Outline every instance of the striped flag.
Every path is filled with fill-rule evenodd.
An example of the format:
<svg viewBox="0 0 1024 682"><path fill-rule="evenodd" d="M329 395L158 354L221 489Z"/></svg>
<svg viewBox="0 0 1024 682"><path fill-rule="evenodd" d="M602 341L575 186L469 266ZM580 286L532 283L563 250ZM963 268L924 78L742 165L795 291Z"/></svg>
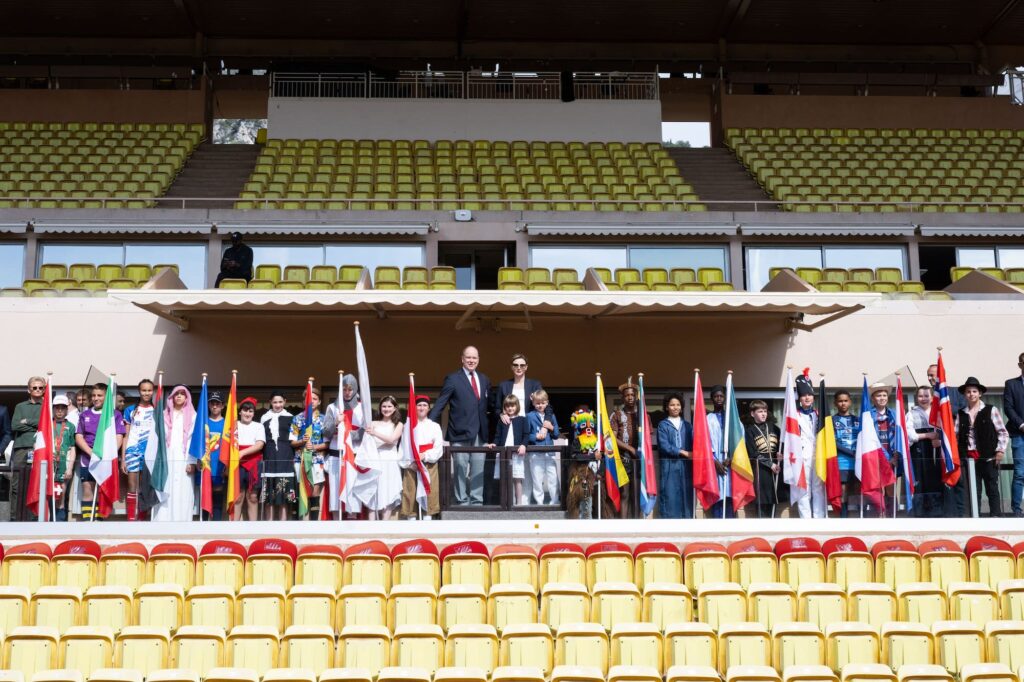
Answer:
<svg viewBox="0 0 1024 682"><path fill-rule="evenodd" d="M621 497L620 488L629 483L629 477L621 458L608 413L603 384L599 373L596 378L596 395L599 414L597 421L598 425L598 440L604 463L607 494L617 512L621 509Z"/></svg>
<svg viewBox="0 0 1024 682"><path fill-rule="evenodd" d="M652 512L655 505L657 493L657 482L655 473L652 440L652 429L649 415L646 408L645 391L642 372L638 378L639 415L641 419L638 430L638 441L637 453L640 459L640 503L643 515L647 516Z"/></svg>
<svg viewBox="0 0 1024 682"><path fill-rule="evenodd" d="M874 419L872 418L868 384L865 376L863 383L861 413L861 430L858 436L855 457L855 473L861 484L862 496L880 506L882 498L882 491L884 487L880 465L880 461L885 459L885 453L879 437Z"/></svg>
<svg viewBox="0 0 1024 682"><path fill-rule="evenodd" d="M431 491L430 477L421 459L421 451L415 440L415 431L418 424L418 418L416 412L416 398L414 376L410 372L409 379L409 386L407 416L401 441L401 467L408 468L414 464L418 473L416 499L421 509L428 509L428 497ZM427 449L431 446L423 446Z"/></svg>
<svg viewBox="0 0 1024 682"><path fill-rule="evenodd" d="M144 456L145 464L140 472L137 510L140 515L151 510L166 498L165 488L168 474L166 443L166 429L164 417L165 399L162 380L163 376L162 371L158 376L153 402L153 421L152 428L147 438Z"/></svg>
<svg viewBox="0 0 1024 682"><path fill-rule="evenodd" d="M916 485L910 456L910 446L906 420L903 391L901 377L897 375L896 396L896 421L895 448L899 454L902 465L906 506L907 511L913 510L913 497Z"/></svg>
<svg viewBox="0 0 1024 682"><path fill-rule="evenodd" d="M25 499L25 503L29 510L39 514L39 518L44 521L49 520L49 505L46 498L53 496L53 466L55 458L53 435L54 426L52 418L52 389L50 377L48 376L37 428L34 441L33 458ZM41 476L46 478L42 485L44 492L44 498L40 498Z"/></svg>
<svg viewBox="0 0 1024 682"><path fill-rule="evenodd" d="M233 372L231 385L224 415L224 423L219 455L222 466L226 468L227 474L226 481L225 518L231 518L231 513L238 497L242 494L239 475L240 462L237 429L238 404L237 399L237 374Z"/></svg>
<svg viewBox="0 0 1024 682"><path fill-rule="evenodd" d="M113 376L109 378L104 402L88 467L90 475L95 479L98 493L98 511L94 505L94 512L103 517L109 515L112 510L114 502L119 498L119 479L117 467L118 455L118 445L115 407L116 393L116 382Z"/></svg>
<svg viewBox="0 0 1024 682"><path fill-rule="evenodd" d="M805 468L800 458L802 452L801 433L796 397L795 385L791 367L787 372L785 401L784 405L782 439L782 450L785 454L783 462L783 481L790 486L790 502L795 503L809 492L809 484L807 480Z"/></svg>
<svg viewBox="0 0 1024 682"><path fill-rule="evenodd" d="M955 433L952 409L942 356L940 351L937 363L937 383L929 417L929 421L932 426L940 430L943 459L943 481L945 485L951 487L957 484L961 475L960 457Z"/></svg>
<svg viewBox="0 0 1024 682"><path fill-rule="evenodd" d="M211 515L213 511L212 492L212 481L210 463L207 446L209 437L208 385L207 376L203 375L196 418L188 448L188 455L196 460L200 469L200 486L201 490L200 503L201 510Z"/></svg>
<svg viewBox="0 0 1024 682"><path fill-rule="evenodd" d="M838 463L838 454L833 417L828 412L826 401L826 386L823 378L819 385L818 407L819 417L815 454L815 469L817 477L825 483L826 497L831 507L836 511L840 511L842 507L842 485Z"/></svg>
<svg viewBox="0 0 1024 682"><path fill-rule="evenodd" d="M695 372L695 381L693 411L693 449L692 453L693 467L693 482L697 497L705 511L721 499L721 494L710 436L707 424L707 418L703 392L699 372Z"/></svg>
<svg viewBox="0 0 1024 682"><path fill-rule="evenodd" d="M755 499L753 468L747 450L743 426L740 419L733 381L733 375L730 371L727 377L725 411L724 450L731 461L730 474L732 503L734 511L738 511Z"/></svg>

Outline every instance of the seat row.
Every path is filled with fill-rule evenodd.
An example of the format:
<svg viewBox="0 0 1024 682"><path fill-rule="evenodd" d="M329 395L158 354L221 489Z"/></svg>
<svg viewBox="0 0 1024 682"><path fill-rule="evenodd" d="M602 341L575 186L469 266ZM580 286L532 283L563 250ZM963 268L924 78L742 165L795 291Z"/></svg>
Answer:
<svg viewBox="0 0 1024 682"><path fill-rule="evenodd" d="M278 666L309 669L315 676L332 667L362 668L375 678L387 666L417 666L432 674L444 666L474 667L489 675L500 666L531 666L548 677L558 665L585 665L597 668L603 676L617 665L638 665L654 670L659 677L676 666L702 666L724 674L737 665L763 666L779 673L793 666L825 666L836 674L850 665L884 665L892 672L906 665L938 665L949 674L960 677L966 666L988 663L1019 669L1023 660L1024 622L1001 622L983 630L963 621L940 621L931 627L891 622L880 628L857 622L839 622L824 630L802 623L780 623L768 629L758 623L734 623L715 630L704 624L680 624L663 633L642 624L622 625L609 632L591 623L567 623L554 630L542 625L510 626L500 633L490 626L456 626L445 633L437 626L402 626L393 635L382 627L348 626L337 637L328 627L292 626L282 635L272 629L255 626L237 626L228 631L216 627L184 626L173 632L160 628L128 627L118 633L104 627L74 627L61 634L49 627L17 627L3 638L0 667L21 672L28 679L41 670L73 668L88 676L93 670L118 666L148 672L164 668L187 668L203 676L220 666L246 667L261 675Z"/></svg>

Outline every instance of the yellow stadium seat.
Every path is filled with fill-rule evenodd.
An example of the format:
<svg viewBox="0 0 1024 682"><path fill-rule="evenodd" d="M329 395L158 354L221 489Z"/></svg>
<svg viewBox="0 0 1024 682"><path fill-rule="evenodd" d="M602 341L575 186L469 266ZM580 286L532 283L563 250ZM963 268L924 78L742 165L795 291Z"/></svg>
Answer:
<svg viewBox="0 0 1024 682"><path fill-rule="evenodd" d="M136 592L135 599L134 624L139 626L158 627L172 629L178 628L183 622L184 594L180 585L174 584L146 584L140 586Z"/></svg>
<svg viewBox="0 0 1024 682"><path fill-rule="evenodd" d="M896 675L889 667L882 664L848 664L841 672L841 678L842 682L896 682Z"/></svg>
<svg viewBox="0 0 1024 682"><path fill-rule="evenodd" d="M73 586L85 591L97 584L98 561L96 557L87 553L77 553L59 554L55 552L51 565L53 573L54 586Z"/></svg>
<svg viewBox="0 0 1024 682"><path fill-rule="evenodd" d="M3 654L4 669L20 672L29 681L36 672L57 668L59 659L59 634L56 629L47 627L31 627L21 626L6 634L3 643Z"/></svg>
<svg viewBox="0 0 1024 682"><path fill-rule="evenodd" d="M683 583L661 583L651 582L644 587L641 618L642 622L652 623L663 632L669 625L677 623L688 622L692 620L692 595Z"/></svg>
<svg viewBox="0 0 1024 682"><path fill-rule="evenodd" d="M599 667L591 666L559 665L553 669L551 677L551 682L605 682L605 674Z"/></svg>
<svg viewBox="0 0 1024 682"><path fill-rule="evenodd" d="M897 587L898 607L898 619L902 621L920 623L929 627L936 621L949 619L946 593L935 583L930 582L926 583L913 582L901 584Z"/></svg>
<svg viewBox="0 0 1024 682"><path fill-rule="evenodd" d="M635 548L634 571L634 579L639 589L644 590L647 583L683 583L683 567L682 558L677 548L667 543L641 543Z"/></svg>
<svg viewBox="0 0 1024 682"><path fill-rule="evenodd" d="M1000 608L1003 619L1010 620L1019 620L1024 621L1024 579L1020 580L1010 580L1002 581L998 586L1000 601Z"/></svg>
<svg viewBox="0 0 1024 682"><path fill-rule="evenodd" d="M898 672L898 676L899 682L953 682L953 678L947 670L941 666L937 665L928 665L912 666L908 665L901 668Z"/></svg>
<svg viewBox="0 0 1024 682"><path fill-rule="evenodd" d="M442 585L466 584L480 586L485 592L490 586L490 560L486 552L486 548L481 545L477 548L478 543L461 543L457 546L447 547L442 553Z"/></svg>
<svg viewBox="0 0 1024 682"><path fill-rule="evenodd" d="M77 626L69 628L62 636L60 643L60 667L80 671L82 675L89 676L94 669L111 667L113 663L114 643L114 633L108 628L97 628Z"/></svg>
<svg viewBox="0 0 1024 682"><path fill-rule="evenodd" d="M772 668L768 666L752 665L738 665L730 668L726 674L726 682L782 682L779 674Z"/></svg>
<svg viewBox="0 0 1024 682"><path fill-rule="evenodd" d="M133 625L133 599L131 590L121 587L97 586L87 589L83 599L83 620L85 625L110 627L115 633L125 626Z"/></svg>
<svg viewBox="0 0 1024 682"><path fill-rule="evenodd" d="M329 586L303 585L296 584L287 594L286 621L291 625L325 626L334 629L337 609L334 591Z"/></svg>
<svg viewBox="0 0 1024 682"><path fill-rule="evenodd" d="M831 624L826 628L825 633L827 642L826 653L826 663L833 671L841 673L846 665L853 663L857 664L878 663L880 654L879 639L879 632L867 623L862 623L845 621Z"/></svg>
<svg viewBox="0 0 1024 682"><path fill-rule="evenodd" d="M731 576L730 558L723 548L721 550L708 548L697 552L689 552L684 554L684 570L685 582L690 592L698 592L701 586L708 583L715 584L728 583Z"/></svg>
<svg viewBox="0 0 1024 682"><path fill-rule="evenodd" d="M798 591L798 620L809 622L824 630L829 624L846 620L847 616L847 599L845 591L834 583L807 583L802 585Z"/></svg>
<svg viewBox="0 0 1024 682"><path fill-rule="evenodd" d="M826 570L824 555L819 551L791 551L782 555L779 560L779 581L790 583L795 589L799 589L800 584L805 582L816 583L826 582L825 578Z"/></svg>
<svg viewBox="0 0 1024 682"><path fill-rule="evenodd" d="M317 675L334 664L335 658L335 643L334 630L329 626L293 625L286 630L281 642L280 666L308 670Z"/></svg>
<svg viewBox="0 0 1024 682"><path fill-rule="evenodd" d="M586 559L587 575L587 586L592 589L600 582L633 582L634 576L633 557L627 546L621 543L599 543L588 548Z"/></svg>
<svg viewBox="0 0 1024 682"><path fill-rule="evenodd" d="M982 629L971 621L938 621L932 624L932 632L935 638L935 652L936 664L943 666L952 676L959 676L961 668L967 664L985 662L985 638Z"/></svg>
<svg viewBox="0 0 1024 682"><path fill-rule="evenodd" d="M555 640L555 666L567 665L576 666L586 665L599 667L603 675L607 672L609 655L609 640L607 631L602 625L595 623L562 624L558 629Z"/></svg>
<svg viewBox="0 0 1024 682"><path fill-rule="evenodd" d="M493 671L491 677L491 682L545 682L545 675L541 668L534 666L500 666Z"/></svg>
<svg viewBox="0 0 1024 682"><path fill-rule="evenodd" d="M783 682L839 682L839 677L825 665L794 665L788 667L783 670Z"/></svg>
<svg viewBox="0 0 1024 682"><path fill-rule="evenodd" d="M996 621L988 621L985 628L987 661L1008 665L1012 670L1017 670L1024 666L1024 623L1018 620L1006 620Z"/></svg>
<svg viewBox="0 0 1024 682"><path fill-rule="evenodd" d="M110 668L94 669L88 677L88 682L144 682L144 675L140 670L134 669Z"/></svg>
<svg viewBox="0 0 1024 682"><path fill-rule="evenodd" d="M405 667L415 666L423 669L431 674L443 665L444 651L444 638L440 627L435 625L406 625L396 628L392 639L391 656L391 661L394 666Z"/></svg>
<svg viewBox="0 0 1024 682"><path fill-rule="evenodd" d="M70 627L80 625L82 620L82 591L73 587L64 587L42 586L32 596L32 624L42 628L51 628L58 633L66 632Z"/></svg>
<svg viewBox="0 0 1024 682"><path fill-rule="evenodd" d="M223 666L225 659L226 639L224 631L220 628L203 626L181 626L173 636L168 661L171 668L181 668L193 671L201 676L213 668ZM152 672L147 677L147 682L152 679Z"/></svg>
<svg viewBox="0 0 1024 682"><path fill-rule="evenodd" d="M680 665L669 668L665 676L665 682L720 682L721 678L716 669L709 666L686 666Z"/></svg>
<svg viewBox="0 0 1024 682"><path fill-rule="evenodd" d="M508 624L502 632L499 648L499 663L503 666L534 666L540 669L543 675L547 675L553 668L554 652L554 641L550 628L542 624Z"/></svg>
<svg viewBox="0 0 1024 682"><path fill-rule="evenodd" d="M259 682L261 676L254 670L250 668L236 667L219 667L209 670L203 679L203 682Z"/></svg>
<svg viewBox="0 0 1024 682"><path fill-rule="evenodd" d="M536 553L528 547L516 545L505 545L494 548L491 561L491 584L526 584L532 586L534 593L538 590L539 561Z"/></svg>
<svg viewBox="0 0 1024 682"><path fill-rule="evenodd" d="M611 654L611 665L636 665L654 668L660 676L664 668L664 641L660 630L654 625L647 623L623 623L612 628L610 640Z"/></svg>
<svg viewBox="0 0 1024 682"><path fill-rule="evenodd" d="M982 663L980 664L972 664L964 666L961 672L960 678L961 682L1019 682L1018 676L1012 669L1005 665L1000 663Z"/></svg>
<svg viewBox="0 0 1024 682"><path fill-rule="evenodd" d="M556 630L563 623L587 622L591 615L591 597L584 584L574 583L567 584L559 583L547 583L542 587L541 598L541 610L540 614L541 622Z"/></svg>
<svg viewBox="0 0 1024 682"><path fill-rule="evenodd" d="M192 588L195 582L195 569L196 559L194 555L186 552L184 548L168 547L166 552L159 552L159 545L152 553L147 564L145 582L152 583L174 583L180 585L186 592Z"/></svg>
<svg viewBox="0 0 1024 682"><path fill-rule="evenodd" d="M966 557L962 551L947 549L938 549L927 552L922 551L922 569L921 580L928 582L937 582L942 590L948 589L949 584L955 582L966 582L968 578L968 565Z"/></svg>
<svg viewBox="0 0 1024 682"><path fill-rule="evenodd" d="M718 632L719 641L718 654L718 671L727 671L732 667L740 665L770 665L772 661L772 642L768 629L759 623L749 622L736 622L721 625Z"/></svg>
<svg viewBox="0 0 1024 682"><path fill-rule="evenodd" d="M130 546L125 546L127 551L102 554L99 563L100 584L111 586L126 586L134 590L146 582L147 563L149 559L143 554L133 553Z"/></svg>
<svg viewBox="0 0 1024 682"><path fill-rule="evenodd" d="M42 670L35 673L31 678L31 682L85 682L85 677L81 671L75 669L61 668L60 669Z"/></svg>
<svg viewBox="0 0 1024 682"><path fill-rule="evenodd" d="M447 666L438 669L434 675L434 682L487 682L488 678L488 672L476 667L454 666Z"/></svg>
<svg viewBox="0 0 1024 682"><path fill-rule="evenodd" d="M261 675L268 669L277 667L278 663L280 640L278 631L272 627L249 625L237 625L229 633L226 641L225 662L234 667L244 667L252 669Z"/></svg>
<svg viewBox="0 0 1024 682"><path fill-rule="evenodd" d="M151 671L167 667L171 640L168 629L157 628L147 628L135 626L129 626L122 629L116 638L114 652L114 665L118 668L138 670L144 678Z"/></svg>
<svg viewBox="0 0 1024 682"><path fill-rule="evenodd" d="M983 628L988 621L999 619L999 601L995 591L985 583L953 582L948 585L949 603L949 612L951 620L958 620L971 621Z"/></svg>
<svg viewBox="0 0 1024 682"><path fill-rule="evenodd" d="M590 622L601 623L608 631L618 624L639 622L642 611L642 598L634 583L630 582L603 582L595 585L592 591Z"/></svg>
<svg viewBox="0 0 1024 682"><path fill-rule="evenodd" d="M497 633L493 626L486 625L455 625L450 628L445 642L444 659L444 665L451 667L477 668L484 671L488 676L498 666L499 658L499 642Z"/></svg>
<svg viewBox="0 0 1024 682"><path fill-rule="evenodd" d="M826 642L823 632L813 624L798 622L776 623L771 629L772 643L772 665L778 670L784 671L791 667L798 666L820 666L826 663Z"/></svg>
<svg viewBox="0 0 1024 682"><path fill-rule="evenodd" d="M348 585L342 588L337 604L338 612L336 620L338 628L352 625L363 626L383 626L387 625L388 601L384 589L376 585Z"/></svg>
<svg viewBox="0 0 1024 682"><path fill-rule="evenodd" d="M283 631L287 625L286 614L286 596L283 589L277 585L245 585L239 592L235 601L235 626L255 626L270 627L279 633Z"/></svg>
<svg viewBox="0 0 1024 682"><path fill-rule="evenodd" d="M847 591L848 599L848 620L868 623L879 629L883 623L896 620L897 616L897 600L895 592L883 583L852 583Z"/></svg>
<svg viewBox="0 0 1024 682"><path fill-rule="evenodd" d="M30 605L31 593L27 588L18 586L0 586L0 633L12 631L16 627L28 625L31 619Z"/></svg>
<svg viewBox="0 0 1024 682"><path fill-rule="evenodd" d="M345 555L344 570L344 586L363 585L369 585L380 586L386 593L391 587L392 562L386 547L381 543L366 543L365 551L359 550L352 554L353 548L349 548Z"/></svg>
<svg viewBox="0 0 1024 682"><path fill-rule="evenodd" d="M320 675L319 682L373 682L374 677L368 670L360 668L348 668L334 667L323 671Z"/></svg>
<svg viewBox="0 0 1024 682"><path fill-rule="evenodd" d="M778 558L766 547L764 552L753 548L731 553L730 566L731 582L739 583L745 589L749 588L752 583L775 583L778 579Z"/></svg>
<svg viewBox="0 0 1024 682"><path fill-rule="evenodd" d="M390 664L391 648L391 636L387 628L380 626L347 626L342 629L338 639L338 644L335 664L346 669L366 669L372 676L376 677L380 670Z"/></svg>
<svg viewBox="0 0 1024 682"><path fill-rule="evenodd" d="M425 584L394 584L388 599L388 626L393 632L398 627L408 625L432 625L436 623L437 607L437 596L433 586Z"/></svg>
<svg viewBox="0 0 1024 682"><path fill-rule="evenodd" d="M189 590L185 598L185 623L190 625L209 626L219 627L226 631L233 627L235 622L235 599L233 590L226 586L210 586L198 585Z"/></svg>
<svg viewBox="0 0 1024 682"><path fill-rule="evenodd" d="M438 598L438 622L446 633L455 625L479 625L488 623L488 599L481 585L475 584L453 584L443 586Z"/></svg>
<svg viewBox="0 0 1024 682"><path fill-rule="evenodd" d="M491 586L488 596L487 607L488 611L487 622L492 623L500 634L507 625L531 624L537 622L538 612L538 602L536 592L533 586L528 584L495 584ZM589 605L585 611L589 613Z"/></svg>
<svg viewBox="0 0 1024 682"><path fill-rule="evenodd" d="M887 665L895 672L905 665L930 665L934 663L934 639L929 626L916 623L889 622L884 624L881 629L881 662Z"/></svg>
<svg viewBox="0 0 1024 682"><path fill-rule="evenodd" d="M853 550L840 550L829 553L826 562L826 581L837 584L842 588L847 590L852 583L869 583L874 581L874 560L870 553Z"/></svg>
<svg viewBox="0 0 1024 682"><path fill-rule="evenodd" d="M660 673L657 669L650 666L636 665L614 665L609 669L608 676L608 682L661 682L662 678Z"/></svg>
<svg viewBox="0 0 1024 682"><path fill-rule="evenodd" d="M665 634L665 660L664 667L670 670L675 666L708 666L717 670L718 660L718 639L712 627L705 623L679 623L667 627Z"/></svg>
<svg viewBox="0 0 1024 682"><path fill-rule="evenodd" d="M393 666L382 669L378 677L378 682L430 682L433 672L430 670L421 666L414 667L408 666Z"/></svg>
<svg viewBox="0 0 1024 682"><path fill-rule="evenodd" d="M264 541L263 551L250 555L246 558L244 572L244 582L249 585L277 585L287 592L291 588L294 578L293 557L284 551L274 551L271 547L280 546L275 544L276 540Z"/></svg>
<svg viewBox="0 0 1024 682"><path fill-rule="evenodd" d="M555 551L541 552L540 561L540 584L544 585L548 583L569 583L586 584L586 559L582 551L565 547Z"/></svg>
<svg viewBox="0 0 1024 682"><path fill-rule="evenodd" d="M747 612L747 599L745 591L736 583L705 583L699 588L697 597L698 611L698 619L716 629L724 624L745 621Z"/></svg>
<svg viewBox="0 0 1024 682"><path fill-rule="evenodd" d="M747 613L746 620L760 623L766 628L770 629L777 623L784 623L796 620L798 611L797 598L795 590L787 584L773 582L771 583L751 583L747 591Z"/></svg>
<svg viewBox="0 0 1024 682"><path fill-rule="evenodd" d="M335 593L339 592L343 583L343 558L340 552L329 551L328 546L303 547L299 552L295 562L295 585L328 587Z"/></svg>
<svg viewBox="0 0 1024 682"><path fill-rule="evenodd" d="M196 562L196 573L195 586L229 586L235 594L240 590L245 583L244 578L244 561L240 555L231 553L217 553L200 555Z"/></svg>

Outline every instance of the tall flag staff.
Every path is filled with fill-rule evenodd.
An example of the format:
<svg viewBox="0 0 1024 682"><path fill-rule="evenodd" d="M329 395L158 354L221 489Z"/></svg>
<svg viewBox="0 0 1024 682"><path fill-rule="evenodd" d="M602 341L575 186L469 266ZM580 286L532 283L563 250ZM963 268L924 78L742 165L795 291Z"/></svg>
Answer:
<svg viewBox="0 0 1024 682"><path fill-rule="evenodd" d="M936 389L929 416L929 424L938 429L941 435L941 447L943 458L943 482L948 487L956 487L961 475L961 463L948 389L942 353L942 347L938 346ZM971 476L971 490L972 516L977 517L978 513L973 477L974 471L973 465L968 467L969 476Z"/></svg>
<svg viewBox="0 0 1024 682"><path fill-rule="evenodd" d="M725 413L725 427L723 431L724 445L723 449L730 463L731 500L734 511L738 511L755 499L754 474L746 444L743 426L740 418L733 380L733 373L730 369L727 374ZM723 501L723 519L725 514L725 508L727 503Z"/></svg>
<svg viewBox="0 0 1024 682"><path fill-rule="evenodd" d="M829 414L826 397L825 373L820 373L818 404L818 429L816 437L815 458L815 472L819 479L825 483L826 498L832 509L838 512L842 507L842 496L843 492L841 478L838 463L838 454L833 417Z"/></svg>
<svg viewBox="0 0 1024 682"><path fill-rule="evenodd" d="M118 453L114 405L116 400L116 374L110 373L103 407L97 428L96 436L92 450L93 454L88 465L89 472L96 481L93 505L89 521L95 521L96 509L102 503L101 516L107 516L112 509L114 501L119 497L119 477L116 468Z"/></svg>
<svg viewBox="0 0 1024 682"><path fill-rule="evenodd" d="M423 509L427 508L431 487L430 477L421 460L421 450L415 440L415 431L418 424L416 409L415 374L410 371L409 375L409 382L407 416L401 442L401 463L403 468L408 468L413 464L417 472L417 480L416 495L418 511L418 518L422 519ZM425 444L424 449L432 447Z"/></svg>
<svg viewBox="0 0 1024 682"><path fill-rule="evenodd" d="M204 372L202 376L202 381L196 417L188 448L189 456L197 461L200 471L200 494L199 498L200 520L202 520L204 510L212 517L212 482L210 464L207 450L209 422L208 393L208 374Z"/></svg>
<svg viewBox="0 0 1024 682"><path fill-rule="evenodd" d="M785 455L783 462L783 481L790 486L790 502L795 505L803 496L810 494L806 471L800 457L802 453L801 432L797 403L795 384L793 377L792 366L787 366L785 401L783 415L782 444Z"/></svg>
<svg viewBox="0 0 1024 682"><path fill-rule="evenodd" d="M640 503L643 516L648 517L653 511L655 505L657 493L657 483L654 466L651 423L646 407L644 380L644 374L640 371L638 378L639 415L641 420L638 426L638 441L637 453L640 459Z"/></svg>
<svg viewBox="0 0 1024 682"><path fill-rule="evenodd" d="M693 413L693 427L694 435L692 456L693 462L693 477L695 496L705 511L721 498L714 458L706 416L706 411L699 369L695 369L695 379Z"/></svg>
<svg viewBox="0 0 1024 682"><path fill-rule="evenodd" d="M597 401L599 415L597 420L599 449L602 454L605 470L605 479L608 495L616 512L620 511L621 505L621 495L620 488L629 483L629 478L621 459L608 413L602 380L601 373L596 372L596 383Z"/></svg>
<svg viewBox="0 0 1024 682"><path fill-rule="evenodd" d="M38 521L56 520L56 510L54 470L55 448L53 435L52 404L52 372L47 372L46 385L33 447L33 461L30 473L25 502L29 509L36 507Z"/></svg>
<svg viewBox="0 0 1024 682"><path fill-rule="evenodd" d="M237 393L237 370L233 370L231 383L224 418L224 423L220 447L219 458L223 467L227 472L225 487L226 491L224 517L230 519L232 514L237 497L241 494L240 487L240 462L237 432L237 418L238 414Z"/></svg>
<svg viewBox="0 0 1024 682"><path fill-rule="evenodd" d="M904 490L906 497L906 508L908 512L913 510L913 497L916 487L910 454L910 447L904 400L904 396L901 377L901 372L896 372L897 381L896 390L896 429L896 447L899 453L903 471ZM895 517L899 506L900 486L896 484L893 516Z"/></svg>

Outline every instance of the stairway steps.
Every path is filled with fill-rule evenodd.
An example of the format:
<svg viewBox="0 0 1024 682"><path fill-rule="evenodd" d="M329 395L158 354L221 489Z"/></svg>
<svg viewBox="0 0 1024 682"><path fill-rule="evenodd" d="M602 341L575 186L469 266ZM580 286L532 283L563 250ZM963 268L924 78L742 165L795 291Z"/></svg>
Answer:
<svg viewBox="0 0 1024 682"><path fill-rule="evenodd" d="M694 190L703 201L724 203L708 203L709 211L751 211L755 209L751 204L739 202L766 202L758 204L757 211L777 211L778 207L727 148L668 148L669 155L675 162L686 182L693 186Z"/></svg>
<svg viewBox="0 0 1024 682"><path fill-rule="evenodd" d="M164 196L169 198L184 197L200 199L209 198L218 199L223 197L224 201L210 201L184 202L186 208L231 208L251 174L259 154L259 147L255 145L216 145L207 142L200 145L191 156Z"/></svg>

